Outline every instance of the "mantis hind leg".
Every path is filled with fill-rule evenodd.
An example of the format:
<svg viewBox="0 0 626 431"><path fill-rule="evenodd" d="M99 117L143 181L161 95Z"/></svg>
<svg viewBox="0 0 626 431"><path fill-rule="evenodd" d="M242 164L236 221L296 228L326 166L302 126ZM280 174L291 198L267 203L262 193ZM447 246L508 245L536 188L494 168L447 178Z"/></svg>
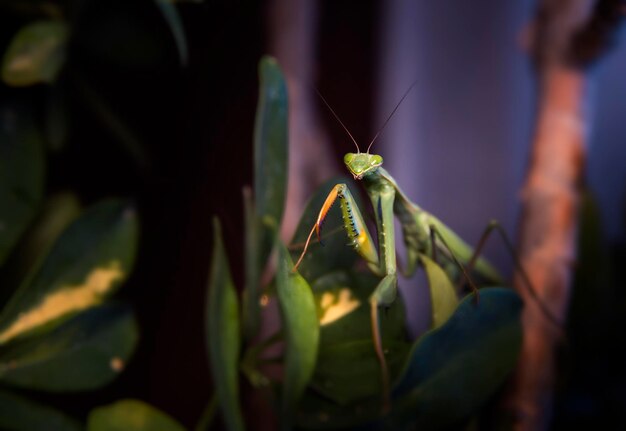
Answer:
<svg viewBox="0 0 626 431"><path fill-rule="evenodd" d="M533 286L528 275L523 266L511 240L502 226L497 220L491 220L483 232L476 246L472 255L467 264L467 270L471 272L488 239L494 231L498 233L513 260L515 269L520 275L523 285L529 295L539 308L544 316L561 332L564 325L552 312L540 298Z"/></svg>
<svg viewBox="0 0 626 431"><path fill-rule="evenodd" d="M383 411L387 412L391 409L390 388L390 380L388 368L386 362L384 349L382 343L382 338L380 328L379 306L390 305L394 298L386 297L387 292L396 291L397 277L395 274L388 274L381 280L373 294L370 297L370 312L372 333L372 337L377 358L381 366L381 382L383 398Z"/></svg>
<svg viewBox="0 0 626 431"><path fill-rule="evenodd" d="M470 276L467 268L461 263L452 249L448 244L446 240L435 225L430 225L430 230L431 240L433 243L433 257L436 261L436 255L434 254L437 247L435 245L436 240L439 240L443 246L447 249L451 258L459 269L460 269L465 279L471 288L476 299L477 303L479 299L479 291L477 287ZM477 257L480 255L478 253Z"/></svg>

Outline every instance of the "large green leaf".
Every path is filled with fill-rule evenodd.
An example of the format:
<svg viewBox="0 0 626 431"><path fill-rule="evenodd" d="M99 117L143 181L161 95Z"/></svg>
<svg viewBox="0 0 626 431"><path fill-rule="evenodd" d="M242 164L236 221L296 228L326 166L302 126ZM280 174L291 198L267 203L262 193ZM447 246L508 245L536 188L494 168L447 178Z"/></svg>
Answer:
<svg viewBox="0 0 626 431"><path fill-rule="evenodd" d="M89 415L87 425L87 431L184 431L185 429L182 425L168 415L157 409L139 400L127 399L118 401L110 405L99 407L92 410Z"/></svg>
<svg viewBox="0 0 626 431"><path fill-rule="evenodd" d="M376 355L373 340L359 340L343 343L320 347L315 373L311 385L318 392L341 405L347 405L353 402L370 397L380 398L382 387L380 375L380 364ZM386 359L391 378L396 378L401 370L410 347L409 342L393 341L387 341L384 346Z"/></svg>
<svg viewBox="0 0 626 431"><path fill-rule="evenodd" d="M432 329L437 328L444 324L457 308L459 301L454 287L444 270L431 259L425 255L421 253L420 258L426 272L430 290L432 314Z"/></svg>
<svg viewBox="0 0 626 431"><path fill-rule="evenodd" d="M338 403L344 405L376 395L380 408L380 365L373 346L369 297L380 279L369 273L356 273L337 271L316 279L313 289L321 327L318 361L311 385L317 392ZM403 302L400 296L391 306L380 313L381 334L392 378L398 375L410 346L405 337L405 315Z"/></svg>
<svg viewBox="0 0 626 431"><path fill-rule="evenodd" d="M307 252L298 269L305 279L312 283L320 276L339 269L345 270L351 268L358 258L358 254L348 245L348 241L339 204L335 203L327 214L321 234L323 243L319 243L314 234L312 238ZM311 230L316 221L323 204L332 188L339 183L353 184L344 177L336 177L324 183L315 193L307 204L290 246L293 260L298 259L303 249L304 245ZM354 196L358 206L363 208L357 192Z"/></svg>
<svg viewBox="0 0 626 431"><path fill-rule="evenodd" d="M14 385L28 388L59 392L85 390L99 387L113 380L125 366L132 354L138 341L138 328L132 312L127 306L107 305L91 309L68 320L49 332L14 341L0 348L0 380Z"/></svg>
<svg viewBox="0 0 626 431"><path fill-rule="evenodd" d="M319 338L319 325L315 302L312 291L305 279L299 274L293 271L293 263L285 247L280 243L279 252L279 260L276 281L277 292L285 337L285 363L282 399L282 425L284 429L289 429L294 416L295 408L311 378L315 367Z"/></svg>
<svg viewBox="0 0 626 431"><path fill-rule="evenodd" d="M481 289L480 301L477 305L473 295L466 297L446 324L420 338L410 354L404 371L394 389L394 403L389 424L392 429L414 421L416 429L425 430L442 429L466 418L482 406L485 402L502 384L517 362L522 340L520 317L522 302L516 293L510 289L500 288Z"/></svg>
<svg viewBox="0 0 626 431"><path fill-rule="evenodd" d="M130 273L135 257L138 229L136 213L127 203L116 201L105 201L90 208L62 234L41 264L26 278L0 315L0 345L98 304L111 294Z"/></svg>
<svg viewBox="0 0 626 431"><path fill-rule="evenodd" d="M34 123L27 110L8 105L3 103L0 107L0 265L1 265L28 225L33 220L41 200L43 192L44 172L44 164L43 147L40 135L35 128Z"/></svg>
<svg viewBox="0 0 626 431"><path fill-rule="evenodd" d="M288 147L288 130L287 126L288 104L286 84L282 73L275 59L270 57L262 57L259 66L259 74L260 84L254 135L254 174L255 204L260 222L263 227L260 237L259 266L264 265L271 251L275 237L275 232L281 224L287 185Z"/></svg>
<svg viewBox="0 0 626 431"><path fill-rule="evenodd" d="M209 285L206 323L207 327L209 358L216 393L222 413L229 430L244 430L244 425L241 410L239 403L238 375L240 348L240 330L237 294L231 277L222 239L221 229L218 219L214 217L214 244Z"/></svg>
<svg viewBox="0 0 626 431"><path fill-rule="evenodd" d="M47 406L42 405L12 393L0 390L0 429L16 431L79 431L83 429L81 425L76 421L66 416L62 413Z"/></svg>
<svg viewBox="0 0 626 431"><path fill-rule="evenodd" d="M10 43L5 53L2 66L2 78L6 84L14 86L26 86L41 83L50 83L55 80L65 60L65 49L69 32L66 23L59 21L38 21L27 25L18 31Z"/></svg>
<svg viewBox="0 0 626 431"><path fill-rule="evenodd" d="M320 351L329 346L357 341L372 339L371 316L369 297L381 279L368 272L364 273L337 271L318 278L312 285L321 328L320 341ZM383 340L405 340L405 313L403 300L399 295L395 302L380 313L381 336Z"/></svg>

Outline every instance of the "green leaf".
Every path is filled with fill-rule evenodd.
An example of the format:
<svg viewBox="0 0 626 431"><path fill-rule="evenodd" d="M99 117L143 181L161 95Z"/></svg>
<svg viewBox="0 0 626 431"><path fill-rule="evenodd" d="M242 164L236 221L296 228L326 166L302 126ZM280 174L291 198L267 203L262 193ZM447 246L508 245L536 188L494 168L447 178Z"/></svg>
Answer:
<svg viewBox="0 0 626 431"><path fill-rule="evenodd" d="M46 256L63 231L75 220L81 215L81 206L76 195L70 192L60 192L47 197L36 219L21 240L8 264L6 269L11 272L12 279L21 280L42 259Z"/></svg>
<svg viewBox="0 0 626 431"><path fill-rule="evenodd" d="M260 81L259 96L256 115L254 137L254 159L255 171L254 175L255 201L258 217L263 228L260 235L259 266L263 267L271 251L275 238L275 232L281 224L287 185L288 139L287 117L288 109L287 89L283 75L275 59L267 56L262 58L259 64L259 77Z"/></svg>
<svg viewBox="0 0 626 431"><path fill-rule="evenodd" d="M459 302L454 286L443 269L427 256L420 253L420 258L425 269L427 275L430 291L432 311L432 328L435 329L444 324L455 311Z"/></svg>
<svg viewBox="0 0 626 431"><path fill-rule="evenodd" d="M290 429L296 406L311 378L314 370L317 356L320 329L313 294L306 280L296 272L292 270L293 264L285 247L280 243L279 252L279 260L276 279L277 292L285 337L285 365L282 398L282 425L284 429Z"/></svg>
<svg viewBox="0 0 626 431"><path fill-rule="evenodd" d="M159 9L171 32L175 42L179 56L180 62L183 66L186 66L188 61L188 51L187 42L182 20L175 5L171 1L165 0L155 0L156 4Z"/></svg>
<svg viewBox="0 0 626 431"><path fill-rule="evenodd" d="M322 430L354 430L363 429L358 426L373 422L380 416L381 408L380 396L359 400L348 405L340 405L308 389L300 404L297 414L297 425L298 429Z"/></svg>
<svg viewBox="0 0 626 431"><path fill-rule="evenodd" d="M141 401L132 399L125 399L106 406L99 407L92 410L89 415L87 425L87 431L185 431L184 427L170 416L155 408Z"/></svg>
<svg viewBox="0 0 626 431"><path fill-rule="evenodd" d="M3 103L0 107L0 266L2 264L35 215L42 197L44 180L44 157L41 137L35 128L34 123L28 112L27 108L19 108Z"/></svg>
<svg viewBox="0 0 626 431"><path fill-rule="evenodd" d="M301 263L298 270L303 277L312 283L320 276L338 270L345 270L351 268L358 259L358 254L348 245L348 241L344 226L343 219L339 204L334 204L327 214L321 234L323 246L319 243L314 235L311 240L308 250ZM290 247L293 259L297 260L302 252L304 245L311 230L316 221L323 204L332 188L339 183L352 183L344 177L336 177L326 182L316 191L307 204L305 210L297 228ZM355 199L360 208L364 208L361 201L356 193Z"/></svg>
<svg viewBox="0 0 626 431"><path fill-rule="evenodd" d="M112 200L103 202L90 208L62 234L41 264L26 278L0 315L0 345L101 303L106 298L111 295L129 274L134 263L138 231L137 217L134 210L126 203Z"/></svg>
<svg viewBox="0 0 626 431"><path fill-rule="evenodd" d="M320 347L316 370L311 385L318 392L339 404L344 405L370 397L380 398L382 387L380 375L380 366L372 340L359 340L343 343ZM397 341L387 341L384 346L387 363L391 378L396 378L401 370L410 347L409 343Z"/></svg>
<svg viewBox="0 0 626 431"><path fill-rule="evenodd" d="M27 86L39 83L52 83L56 78L65 61L65 54L66 44L69 33L66 23L59 21L39 21L27 25L18 31L10 43L5 53L2 66L2 78L6 84L13 86Z"/></svg>
<svg viewBox="0 0 626 431"><path fill-rule="evenodd" d="M47 406L42 405L28 399L0 389L0 428L5 430L20 431L78 431L82 430L82 426L76 421L66 416L62 413Z"/></svg>
<svg viewBox="0 0 626 431"><path fill-rule="evenodd" d="M244 333L247 341L253 340L259 331L260 325L261 308L259 302L259 295L261 280L261 269L259 263L259 234L260 226L256 215L256 211L252 197L252 192L247 186L243 191L244 199L245 241L245 285L243 293L243 309Z"/></svg>
<svg viewBox="0 0 626 431"><path fill-rule="evenodd" d="M59 392L86 390L96 388L110 382L121 372L131 356L138 341L138 328L132 312L128 307L117 305L107 305L91 309L72 318L49 332L10 343L0 349L0 380L21 387Z"/></svg>
<svg viewBox="0 0 626 431"><path fill-rule="evenodd" d="M318 278L312 285L321 328L320 335L320 352L328 346L363 340L372 340L372 333L369 297L376 287L380 279L368 272L360 273L337 271ZM396 300L380 314L381 335L383 340L405 340L405 312L403 299L399 295Z"/></svg>
<svg viewBox="0 0 626 431"><path fill-rule="evenodd" d="M480 301L477 305L473 295L465 298L447 323L421 337L413 348L404 371L394 389L394 401L390 425L398 427L414 420L416 429L442 429L466 418L483 405L486 401L502 384L517 362L522 340L520 317L522 302L514 290L503 288L481 288Z"/></svg>
<svg viewBox="0 0 626 431"><path fill-rule="evenodd" d="M223 243L220 224L218 219L214 217L214 245L209 285L206 323L207 327L209 358L216 393L223 416L229 430L244 430L244 424L239 403L238 374L240 347L240 334L237 293L229 271L229 267Z"/></svg>

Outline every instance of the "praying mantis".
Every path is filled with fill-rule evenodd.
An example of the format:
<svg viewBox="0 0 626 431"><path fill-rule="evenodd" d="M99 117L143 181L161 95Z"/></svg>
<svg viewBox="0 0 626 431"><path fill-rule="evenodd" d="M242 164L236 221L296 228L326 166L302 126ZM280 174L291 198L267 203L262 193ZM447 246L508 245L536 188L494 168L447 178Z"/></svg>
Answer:
<svg viewBox="0 0 626 431"><path fill-rule="evenodd" d="M314 233L321 242L321 227L332 205L339 199L343 221L343 227L348 236L349 244L365 261L370 270L381 279L369 298L371 327L374 347L380 367L385 411L390 408L390 380L381 339L379 309L391 305L397 294L398 275L399 269L396 260L396 243L394 227L394 217L399 220L407 253L405 267L399 270L406 278L412 276L420 264L420 256L441 256L448 265L448 273L452 264L459 268L470 286L477 301L479 297L478 290L468 274L474 272L487 281L499 284L502 279L497 270L484 258L480 256L480 251L490 233L494 230L499 231L516 261L517 269L521 268L511 245L497 222L490 222L475 250L435 216L426 211L410 200L390 174L383 167L383 158L379 155L370 153L371 147L415 84L414 82L405 93L378 132L369 144L365 153L361 152L357 142L338 116L319 92L317 93L356 146L357 153L347 153L344 157L344 164L354 178L362 183L373 207L377 234L377 247L352 194L345 183L336 184L329 193L308 236L301 254L294 267L295 272L305 255ZM523 269L522 276L533 298L537 301L549 320L558 325L550 313L536 296Z"/></svg>

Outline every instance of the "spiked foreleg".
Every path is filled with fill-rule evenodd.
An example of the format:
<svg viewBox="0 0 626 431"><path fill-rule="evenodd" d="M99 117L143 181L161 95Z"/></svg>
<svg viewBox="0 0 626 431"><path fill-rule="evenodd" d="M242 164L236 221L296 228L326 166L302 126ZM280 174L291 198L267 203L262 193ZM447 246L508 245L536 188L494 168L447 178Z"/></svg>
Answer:
<svg viewBox="0 0 626 431"><path fill-rule="evenodd" d="M310 232L301 255L294 267L294 270L298 268L308 248L313 233L317 234L318 238L321 243L321 229L328 212L338 198L340 202L344 227L349 239L349 245L353 247L361 257L366 260L371 270L378 275L381 275L379 259L374 243L358 207L346 184L336 184L328 195L318 215L317 219Z"/></svg>

